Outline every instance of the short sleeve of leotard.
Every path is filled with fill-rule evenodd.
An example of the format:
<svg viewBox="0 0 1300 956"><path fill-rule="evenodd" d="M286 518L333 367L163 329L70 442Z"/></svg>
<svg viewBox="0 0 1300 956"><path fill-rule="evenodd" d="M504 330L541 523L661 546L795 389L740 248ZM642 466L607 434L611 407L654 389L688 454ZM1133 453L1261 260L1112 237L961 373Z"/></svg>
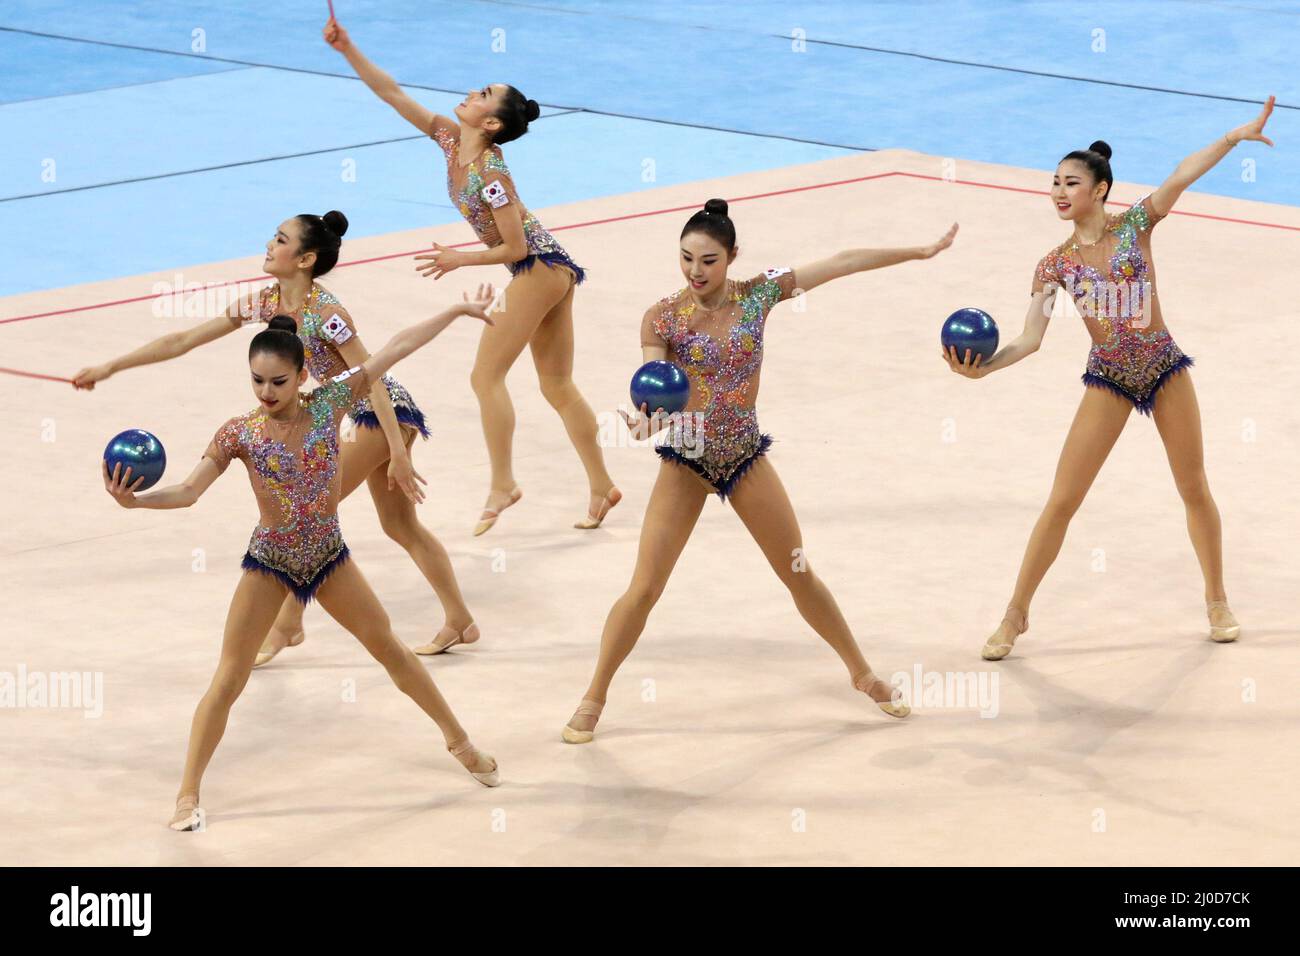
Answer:
<svg viewBox="0 0 1300 956"><path fill-rule="evenodd" d="M439 114L434 114L429 135L440 147L444 153L450 156L459 143L459 125L447 117Z"/></svg>
<svg viewBox="0 0 1300 956"><path fill-rule="evenodd" d="M1137 201L1124 213L1124 220L1135 227L1139 233L1149 233L1164 217L1157 214L1152 204L1150 193Z"/></svg>
<svg viewBox="0 0 1300 956"><path fill-rule="evenodd" d="M279 313L278 309L279 299L275 292L275 284L262 288L253 301L253 316L247 321L266 324Z"/></svg>
<svg viewBox="0 0 1300 956"><path fill-rule="evenodd" d="M265 287L250 297L251 305L251 314L243 320L243 324L260 324L265 325L278 315L283 314L280 308L280 300L275 284Z"/></svg>
<svg viewBox="0 0 1300 956"><path fill-rule="evenodd" d="M362 366L355 366L335 376L309 393L306 398L307 403L324 402L332 408L336 425L347 412L355 405L356 401L368 394L371 385L370 376Z"/></svg>
<svg viewBox="0 0 1300 956"><path fill-rule="evenodd" d="M1051 288L1063 285L1059 268L1059 254L1055 251L1041 258L1035 269L1031 286L1031 295L1037 294Z"/></svg>
<svg viewBox="0 0 1300 956"><path fill-rule="evenodd" d="M217 465L220 471L224 472L231 460L242 457L242 443L240 438L242 430L242 418L238 417L229 420L219 428L204 453L204 457L212 459Z"/></svg>
<svg viewBox="0 0 1300 956"><path fill-rule="evenodd" d="M742 294L757 293L766 313L779 302L790 298L796 290L796 279L794 271L786 266L778 268L770 268L742 284Z"/></svg>
<svg viewBox="0 0 1300 956"><path fill-rule="evenodd" d="M481 172L483 184L479 191L479 199L496 214L497 210L519 206L519 200L510 174L499 148L491 146L486 153Z"/></svg>
<svg viewBox="0 0 1300 956"><path fill-rule="evenodd" d="M320 321L317 334L322 340L332 345L337 349L356 335L356 327L348 312L341 304L334 302L320 306Z"/></svg>
<svg viewBox="0 0 1300 956"><path fill-rule="evenodd" d="M660 326L660 320L665 306L660 302L647 309L643 316L641 323L640 339L642 347L654 347L669 348L669 344L663 336Z"/></svg>
<svg viewBox="0 0 1300 956"><path fill-rule="evenodd" d="M261 293L252 293L240 296L226 311L226 317L232 327L253 323L260 321Z"/></svg>

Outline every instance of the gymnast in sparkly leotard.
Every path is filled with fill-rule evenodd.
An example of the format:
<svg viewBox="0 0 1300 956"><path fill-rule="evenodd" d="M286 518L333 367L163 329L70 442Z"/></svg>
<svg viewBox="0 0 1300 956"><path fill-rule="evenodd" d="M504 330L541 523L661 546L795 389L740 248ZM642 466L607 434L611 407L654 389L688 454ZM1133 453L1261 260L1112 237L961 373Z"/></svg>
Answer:
<svg viewBox="0 0 1300 956"><path fill-rule="evenodd" d="M393 635L387 615L350 557L339 527L337 509L341 488L340 421L391 365L433 339L460 314L486 319L492 296L490 287L481 287L478 297L404 330L359 366L344 370L303 396L297 390L308 378L295 319L279 315L249 345L249 372L259 408L231 419L219 428L197 466L182 483L137 495L139 480L116 464L111 475L103 464L105 489L125 508L173 509L192 506L235 459L243 460L261 512L242 562L243 570L227 615L220 661L210 686L195 712L183 778L171 828L184 831L203 827L199 795L202 776L224 732L230 710L247 682L260 642L286 596L304 604L315 599L384 666L395 683L437 723L451 752L481 782L494 787L498 781L495 760L475 749L423 665Z"/></svg>
<svg viewBox="0 0 1300 956"><path fill-rule="evenodd" d="M670 418L666 440L654 447L661 457L693 470L711 484L720 498L725 499L748 468L771 447L772 437L759 431L755 407L761 370L764 328L770 309L794 293L795 274L788 268L777 268L743 281L728 280L718 309L702 309L687 287L665 298L649 309L642 320L641 344L644 350L667 350L668 359L684 369L690 382L690 397L681 417Z"/></svg>
<svg viewBox="0 0 1300 956"><path fill-rule="evenodd" d="M574 333L572 309L576 287L586 274L520 200L500 147L524 135L540 113L539 105L508 84L492 84L473 91L454 109L455 119L436 114L407 95L394 80L365 57L333 17L323 30L326 42L343 54L366 86L439 146L445 164L447 193L452 204L468 222L487 249L467 251L434 243L432 251L416 257L419 272L437 279L463 266L502 265L512 273L492 327L483 331L470 380L480 407L481 421L491 465L490 491L473 533L478 536L493 527L502 512L523 497L513 474L512 448L515 414L505 377L527 344L532 354L542 395L560 416L568 436L583 465L589 485L588 513L573 526L583 529L596 529L622 497L607 471L593 411L573 381Z"/></svg>
<svg viewBox="0 0 1300 956"><path fill-rule="evenodd" d="M1060 219L1073 222L1073 235L1041 259L1034 273L1024 332L985 363L952 349L943 356L953 370L973 379L1008 366L1037 350L1047 329L1057 291L1064 288L1079 311L1093 341L1082 381L1087 387L1062 451L1051 495L1032 532L1006 614L981 651L985 660L1000 660L1010 654L1017 637L1028 629L1028 607L1040 582L1060 551L1068 526L1133 410L1154 418L1186 510L1189 533L1202 570L1211 639L1222 643L1237 639L1241 629L1227 602L1223 578L1220 517L1204 472L1200 417L1190 371L1192 359L1183 353L1166 328L1159 301L1151 249L1151 231L1171 210L1181 193L1245 139L1273 144L1261 133L1274 105L1271 96L1258 117L1183 160L1162 186L1113 215L1104 210L1113 180L1110 146L1100 141L1064 157L1055 171L1051 196Z"/></svg>
<svg viewBox="0 0 1300 956"><path fill-rule="evenodd" d="M261 571L278 577L297 601L307 605L333 569L350 556L341 534L337 513L340 483L338 425L348 408L369 386L364 373L345 370L327 379L300 402L302 413L280 418L261 408L229 420L219 429L204 454L223 472L234 458L245 463L261 515L241 564L246 571ZM292 318L277 320L274 328L285 328Z"/></svg>
<svg viewBox="0 0 1300 956"><path fill-rule="evenodd" d="M633 649L710 493L715 493L735 510L792 596L803 618L839 654L853 685L891 716L906 717L910 710L890 684L874 675L830 592L807 562L794 509L766 453L773 440L759 430L755 408L768 314L777 303L839 277L937 254L952 243L956 227L930 246L904 249L852 249L795 269L774 267L741 282L726 277L736 255L736 235L725 200L714 199L689 219L681 235L679 261L687 286L654 304L642 317L640 337L643 361L670 360L682 366L690 380L691 396L684 411L668 417L644 407L626 421L640 439L664 431L659 472L644 518L636 565L629 588L615 603L606 618L596 670L579 707L561 734L566 743L589 743L616 670Z"/></svg>
<svg viewBox="0 0 1300 956"><path fill-rule="evenodd" d="M527 210L517 192L500 147L494 142L466 166L460 161L461 132L459 124L442 115L432 114L430 135L443 151L446 162L448 196L482 243L490 249L503 245L504 241L495 216L496 210L513 204L521 221L526 254L518 260L503 263L512 275L531 268L538 261L559 265L571 272L577 285L585 279L585 273L532 213ZM447 263L446 256L441 254L416 257Z"/></svg>
<svg viewBox="0 0 1300 956"><path fill-rule="evenodd" d="M295 319L310 373L320 383L365 360L368 355L352 317L334 294L316 281L330 272L337 262L348 221L341 212L331 211L322 216L303 214L280 222L266 247L263 271L277 281L258 293L237 297L226 313L187 330L164 335L126 355L78 372L73 385L87 390L121 370L173 359L246 325L259 326L278 313ZM446 616L445 624L416 653L438 653L457 643L471 643L479 639L479 630L461 592L450 558L440 541L419 520L415 506L424 500L423 478L414 468L410 451L417 435L429 436L425 416L408 390L391 376L383 376L382 385L360 396L347 412L358 428L341 452L341 495L345 498L364 483L368 488L385 532L408 552L436 593ZM303 605L288 596L268 634L254 666L266 665L285 646L296 646L304 640Z"/></svg>
<svg viewBox="0 0 1300 956"><path fill-rule="evenodd" d="M1123 212L1105 215L1102 240L1083 247L1075 234L1038 262L1030 295L1055 287L1069 292L1093 340L1083 381L1086 385L1105 388L1130 401L1139 412L1150 416L1157 392L1170 377L1193 364L1173 340L1165 327L1156 290L1150 250L1151 230L1162 217L1156 214L1147 195Z"/></svg>

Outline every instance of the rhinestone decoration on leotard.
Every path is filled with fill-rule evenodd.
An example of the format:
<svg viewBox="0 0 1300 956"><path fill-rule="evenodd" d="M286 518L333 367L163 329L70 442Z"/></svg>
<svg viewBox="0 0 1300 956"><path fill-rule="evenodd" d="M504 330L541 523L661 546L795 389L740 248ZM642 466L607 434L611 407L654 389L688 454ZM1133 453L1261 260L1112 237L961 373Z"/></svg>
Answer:
<svg viewBox="0 0 1300 956"><path fill-rule="evenodd" d="M660 301L653 325L654 332L669 345L671 359L682 367L691 382L692 396L685 412L685 432L675 423L670 427L659 453L686 460L720 490L772 441L759 431L755 407L758 374L761 369L764 327L770 309L793 292L795 275L788 270L770 270L746 282L727 280L726 307L708 314L728 322L721 342L703 329L690 326L699 309L686 288ZM700 411L703 419L698 430L694 429L692 414Z"/></svg>
<svg viewBox="0 0 1300 956"><path fill-rule="evenodd" d="M353 390L346 381L332 381L301 397L300 415L292 422L278 422L259 409L225 423L212 442L224 459L242 458L248 466L250 480L262 508L262 522L253 530L244 563L247 568L250 560L283 578L301 598L313 592L322 574L346 552L337 515L339 473L338 422L353 402Z"/></svg>
<svg viewBox="0 0 1300 956"><path fill-rule="evenodd" d="M1128 398L1141 413L1150 414L1157 389L1173 374L1193 364L1193 360L1182 352L1165 329L1149 333L1131 329L1130 334L1116 336L1108 343L1094 346L1090 351L1086 370L1083 377L1085 384L1106 388Z"/></svg>
<svg viewBox="0 0 1300 956"><path fill-rule="evenodd" d="M288 313L298 324L298 336L304 347L306 367L317 382L327 382L349 367L335 343L323 330L327 321L343 312L340 299L314 282L301 310L301 318ZM415 427L425 439L429 437L425 416L409 391L389 374L382 377L398 422ZM359 427L381 428L368 393L358 398L348 414ZM263 289L259 309L260 321L267 322L279 312L281 303L279 283Z"/></svg>
<svg viewBox="0 0 1300 956"><path fill-rule="evenodd" d="M440 126L435 132L434 139L444 151L447 169L447 189L449 198L483 243L491 248L503 243L493 217L492 207L482 196L488 179L500 179L510 203L518 209L522 221L527 254L519 262L507 264L512 273L531 264L533 257L568 266L581 281L585 274L559 243L527 209L519 198L499 146L489 146L482 155L467 167L465 185L458 189L455 183L455 174L458 167L459 130Z"/></svg>
<svg viewBox="0 0 1300 956"><path fill-rule="evenodd" d="M1102 340L1091 347L1083 380L1086 385L1108 389L1128 399L1142 414L1151 414L1156 391L1173 375L1193 364L1164 328L1145 330L1154 311L1154 279L1138 238L1152 226L1143 197L1124 212L1106 216L1105 234L1113 236L1117 245L1108 259L1107 273L1083 262L1080 246L1073 237L1057 247L1040 261L1036 274L1038 280L1067 289L1085 320L1094 319Z"/></svg>

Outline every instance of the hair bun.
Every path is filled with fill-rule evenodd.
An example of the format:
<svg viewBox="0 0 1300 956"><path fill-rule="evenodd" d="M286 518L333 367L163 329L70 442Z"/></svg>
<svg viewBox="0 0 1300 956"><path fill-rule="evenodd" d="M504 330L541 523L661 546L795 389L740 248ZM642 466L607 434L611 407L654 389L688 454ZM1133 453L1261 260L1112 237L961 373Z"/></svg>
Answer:
<svg viewBox="0 0 1300 956"><path fill-rule="evenodd" d="M1088 150L1099 154L1109 161L1113 154L1112 149L1105 141L1098 140L1092 143Z"/></svg>
<svg viewBox="0 0 1300 956"><path fill-rule="evenodd" d="M288 332L295 335L297 334L297 324L293 318L287 315L280 314L273 317L268 323L268 329Z"/></svg>
<svg viewBox="0 0 1300 956"><path fill-rule="evenodd" d="M341 238L345 235L349 224L346 216L341 212L337 210L331 210L321 217L327 228L337 236Z"/></svg>
<svg viewBox="0 0 1300 956"><path fill-rule="evenodd" d="M526 121L531 122L537 119L540 114L540 108L537 102L532 99L527 99L525 105L525 117Z"/></svg>
<svg viewBox="0 0 1300 956"><path fill-rule="evenodd" d="M714 198L707 201L703 208L705 212L722 216L727 216L729 207L726 200L718 198Z"/></svg>

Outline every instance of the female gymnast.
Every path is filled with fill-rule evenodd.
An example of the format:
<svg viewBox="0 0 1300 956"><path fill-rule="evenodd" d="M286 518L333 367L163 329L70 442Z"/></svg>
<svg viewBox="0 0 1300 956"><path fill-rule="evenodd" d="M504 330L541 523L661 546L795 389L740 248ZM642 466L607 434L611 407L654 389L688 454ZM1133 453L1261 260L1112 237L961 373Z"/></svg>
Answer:
<svg viewBox="0 0 1300 956"><path fill-rule="evenodd" d="M529 123L539 115L538 105L507 84L495 84L470 92L455 109L456 121L434 113L408 96L389 75L370 62L350 40L345 30L331 17L324 30L325 41L342 54L368 87L423 133L433 138L445 154L449 197L488 249L468 253L433 243L433 252L418 256L417 270L436 279L462 266L505 265L511 274L494 326L484 329L471 375L491 464L491 488L474 534L481 535L493 526L502 511L523 497L513 475L512 448L515 414L504 379L526 344L530 347L542 395L559 415L587 474L590 495L587 516L573 527L594 530L622 497L606 470L593 411L572 380L574 341L572 310L575 286L584 280L584 272L520 201L500 147L525 134Z"/></svg>
<svg viewBox="0 0 1300 956"><path fill-rule="evenodd" d="M1040 348L1058 287L1071 294L1093 341L1083 379L1087 386L1062 450L1049 499L1030 536L1012 597L1002 622L981 649L984 660L1001 660L1011 653L1016 638L1028 629L1028 607L1037 587L1060 551L1067 528L1134 408L1155 419L1186 514L1189 533L1203 574L1211 639L1220 643L1237 640L1241 628L1228 605L1223 580L1220 515L1210 492L1204 468L1200 414L1189 369L1193 360L1182 352L1167 331L1156 294L1150 230L1168 214L1182 192L1214 166L1243 139L1273 144L1261 134L1275 101L1271 96L1258 117L1183 160L1165 182L1121 213L1107 214L1103 207L1113 182L1110 147L1102 141L1064 156L1054 175L1051 196L1059 218L1074 223L1073 235L1042 258L1035 271L1024 332L983 364L968 351L959 359L955 347L942 354L954 371L972 379L1011 365Z"/></svg>
<svg viewBox="0 0 1300 956"><path fill-rule="evenodd" d="M250 380L260 408L228 420L216 433L198 465L182 483L136 496L141 477L132 483L129 469L102 464L106 490L125 508L190 508L235 458L243 459L259 506L260 520L252 535L228 614L219 665L194 717L183 777L170 827L179 831L200 827L199 794L202 775L224 733L229 711L245 686L260 643L287 594L305 603L314 598L383 665L398 688L411 697L440 727L449 750L483 785L496 786L499 781L495 760L474 747L426 669L392 633L389 618L350 555L341 535L337 513L341 481L338 427L341 420L393 364L429 342L461 314L487 320L493 289L481 285L475 297L398 333L381 350L300 397L298 389L308 378L296 319L278 315L251 341L249 355Z"/></svg>
<svg viewBox="0 0 1300 956"><path fill-rule="evenodd" d="M637 560L630 585L607 614L595 673L577 711L562 731L562 740L574 744L590 742L614 673L634 647L711 491L731 503L780 579L789 590L802 617L840 655L855 689L867 693L886 714L902 718L911 710L889 683L873 674L829 590L803 558L801 533L791 503L766 452L773 439L759 431L755 409L767 314L779 302L842 276L933 256L952 243L957 227L928 247L896 249L850 249L798 269L770 269L742 282L727 278L727 270L737 255L735 230L724 200L712 199L688 220L680 238L679 264L688 286L656 303L642 316L641 341L644 361L669 359L685 369L691 384L690 401L680 416L651 415L645 406L626 421L634 436L644 439L668 427L668 441L655 447L662 459L643 522Z"/></svg>
<svg viewBox="0 0 1300 956"><path fill-rule="evenodd" d="M342 212L332 211L320 216L305 213L282 222L267 245L262 270L277 281L261 292L233 303L224 317L213 318L186 331L167 334L126 355L76 373L73 387L89 389L119 371L175 358L230 333L248 321L264 323L278 313L295 318L311 375L320 384L369 357L352 319L335 296L315 282L334 268L348 223ZM423 477L413 468L410 451L417 433L428 437L424 416L409 392L393 378L385 376L348 411L357 427L355 440L344 443L341 459L341 497L345 498L363 483L367 484L385 534L404 548L434 588L447 619L432 641L416 648L416 653L437 653L456 643L470 644L481 635L462 596L449 556L440 541L418 521L415 505L424 500ZM303 605L288 595L259 652L254 666L264 665L286 646L296 646L304 640Z"/></svg>

